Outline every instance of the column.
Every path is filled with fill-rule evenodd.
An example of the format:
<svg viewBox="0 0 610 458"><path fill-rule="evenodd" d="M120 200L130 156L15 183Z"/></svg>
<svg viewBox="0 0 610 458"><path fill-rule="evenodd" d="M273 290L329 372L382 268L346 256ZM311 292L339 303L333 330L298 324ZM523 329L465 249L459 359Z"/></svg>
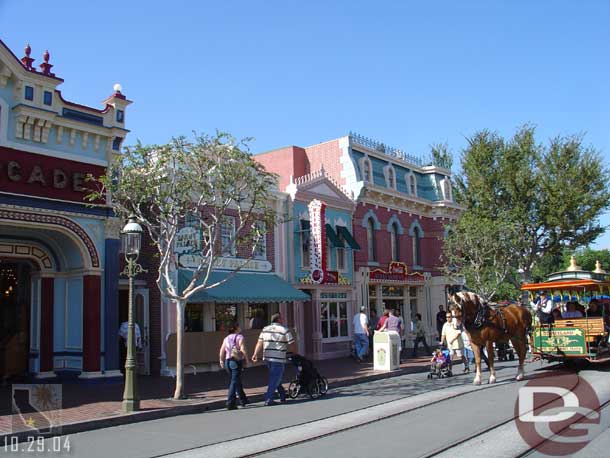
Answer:
<svg viewBox="0 0 610 458"><path fill-rule="evenodd" d="M83 376L94 375L90 373L100 372L100 368L101 351L101 276L97 275L84 275L83 280Z"/></svg>
<svg viewBox="0 0 610 458"><path fill-rule="evenodd" d="M118 239L106 239L105 243L104 290L105 303L104 312L104 341L105 363L104 372L119 371L118 341L119 315L119 269L120 265L119 258L119 249L120 243Z"/></svg>
<svg viewBox="0 0 610 458"><path fill-rule="evenodd" d="M54 314L53 308L54 298L54 278L50 278L46 277L41 279L41 293L40 334L40 373L44 374L53 371L53 353L54 341L53 330L54 324L53 320Z"/></svg>

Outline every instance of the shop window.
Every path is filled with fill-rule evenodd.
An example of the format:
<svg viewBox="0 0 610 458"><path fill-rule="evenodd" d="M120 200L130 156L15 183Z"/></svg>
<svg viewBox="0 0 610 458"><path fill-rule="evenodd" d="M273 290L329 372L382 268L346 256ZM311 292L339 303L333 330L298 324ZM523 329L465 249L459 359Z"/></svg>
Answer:
<svg viewBox="0 0 610 458"><path fill-rule="evenodd" d="M44 105L51 106L52 104L52 93L49 91L44 91L43 97L43 101Z"/></svg>
<svg viewBox="0 0 610 458"><path fill-rule="evenodd" d="M375 237L375 233L374 220L370 217L367 222L367 237L368 259L370 261L374 261L376 260Z"/></svg>
<svg viewBox="0 0 610 458"><path fill-rule="evenodd" d="M270 318L271 315L276 312L278 307L277 304L248 304L246 312L246 321L248 329L261 329L269 324Z"/></svg>
<svg viewBox="0 0 610 458"><path fill-rule="evenodd" d="M24 93L24 97L26 100L33 101L34 97L34 88L26 85L25 88Z"/></svg>
<svg viewBox="0 0 610 458"><path fill-rule="evenodd" d="M374 309L377 310L377 286L375 285L370 285L369 288L369 309L372 310Z"/></svg>
<svg viewBox="0 0 610 458"><path fill-rule="evenodd" d="M221 224L221 256L235 256L235 246L234 242L235 234L235 218L228 216L223 216Z"/></svg>
<svg viewBox="0 0 610 458"><path fill-rule="evenodd" d="M399 230L397 224L393 223L391 227L390 233L391 245L391 253L392 261L399 261L399 249L398 236Z"/></svg>
<svg viewBox="0 0 610 458"><path fill-rule="evenodd" d="M347 302L321 302L321 321L322 339L328 339L346 337L348 336L347 307Z"/></svg>
<svg viewBox="0 0 610 458"><path fill-rule="evenodd" d="M203 332L203 304L187 304L185 311L185 332Z"/></svg>
<svg viewBox="0 0 610 458"><path fill-rule="evenodd" d="M215 306L215 317L216 331L222 331L226 332L229 328L234 322L238 321L237 311L238 309L237 305L217 304Z"/></svg>
<svg viewBox="0 0 610 458"><path fill-rule="evenodd" d="M336 251L337 263L336 263L338 272L339 271L345 271L346 269L346 258L345 260L346 253L345 248L336 248Z"/></svg>
<svg viewBox="0 0 610 458"><path fill-rule="evenodd" d="M409 287L409 300L411 317L411 321L414 321L415 319L416 314L419 313L418 310L417 291L417 287Z"/></svg>

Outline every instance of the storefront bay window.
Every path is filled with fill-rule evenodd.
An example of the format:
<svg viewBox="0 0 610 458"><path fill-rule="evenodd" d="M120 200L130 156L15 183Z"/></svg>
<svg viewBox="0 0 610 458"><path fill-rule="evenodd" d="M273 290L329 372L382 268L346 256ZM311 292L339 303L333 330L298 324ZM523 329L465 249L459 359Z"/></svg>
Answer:
<svg viewBox="0 0 610 458"><path fill-rule="evenodd" d="M384 308L392 310L399 310L403 315L404 309L404 288L401 286L382 286L382 299Z"/></svg>
<svg viewBox="0 0 610 458"><path fill-rule="evenodd" d="M333 339L348 338L348 326L347 293L321 293L320 309L321 329L323 339Z"/></svg>

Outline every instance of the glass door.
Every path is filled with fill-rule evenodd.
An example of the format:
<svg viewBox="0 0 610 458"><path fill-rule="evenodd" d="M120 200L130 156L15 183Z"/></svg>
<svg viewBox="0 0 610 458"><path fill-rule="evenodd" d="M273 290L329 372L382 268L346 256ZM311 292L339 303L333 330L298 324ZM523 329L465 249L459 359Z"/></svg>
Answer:
<svg viewBox="0 0 610 458"><path fill-rule="evenodd" d="M150 351L149 328L149 289L136 289L134 292L135 310L136 314L135 319L141 331L141 348L137 349L136 357L138 374L143 375L150 375Z"/></svg>

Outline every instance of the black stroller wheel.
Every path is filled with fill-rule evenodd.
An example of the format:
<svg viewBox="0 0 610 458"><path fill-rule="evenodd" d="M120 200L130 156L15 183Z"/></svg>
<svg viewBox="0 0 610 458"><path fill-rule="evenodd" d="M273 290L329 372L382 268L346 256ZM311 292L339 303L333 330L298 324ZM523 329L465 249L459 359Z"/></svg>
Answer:
<svg viewBox="0 0 610 458"><path fill-rule="evenodd" d="M328 389L328 382L326 378L322 376L317 377L317 382L319 390L320 395L324 395L327 393Z"/></svg>
<svg viewBox="0 0 610 458"><path fill-rule="evenodd" d="M320 388L317 380L314 380L309 383L308 388L308 393L311 399L317 399L320 395Z"/></svg>
<svg viewBox="0 0 610 458"><path fill-rule="evenodd" d="M289 386L288 390L288 394L291 399L293 399L297 398L300 392L301 386L298 381L292 381Z"/></svg>

